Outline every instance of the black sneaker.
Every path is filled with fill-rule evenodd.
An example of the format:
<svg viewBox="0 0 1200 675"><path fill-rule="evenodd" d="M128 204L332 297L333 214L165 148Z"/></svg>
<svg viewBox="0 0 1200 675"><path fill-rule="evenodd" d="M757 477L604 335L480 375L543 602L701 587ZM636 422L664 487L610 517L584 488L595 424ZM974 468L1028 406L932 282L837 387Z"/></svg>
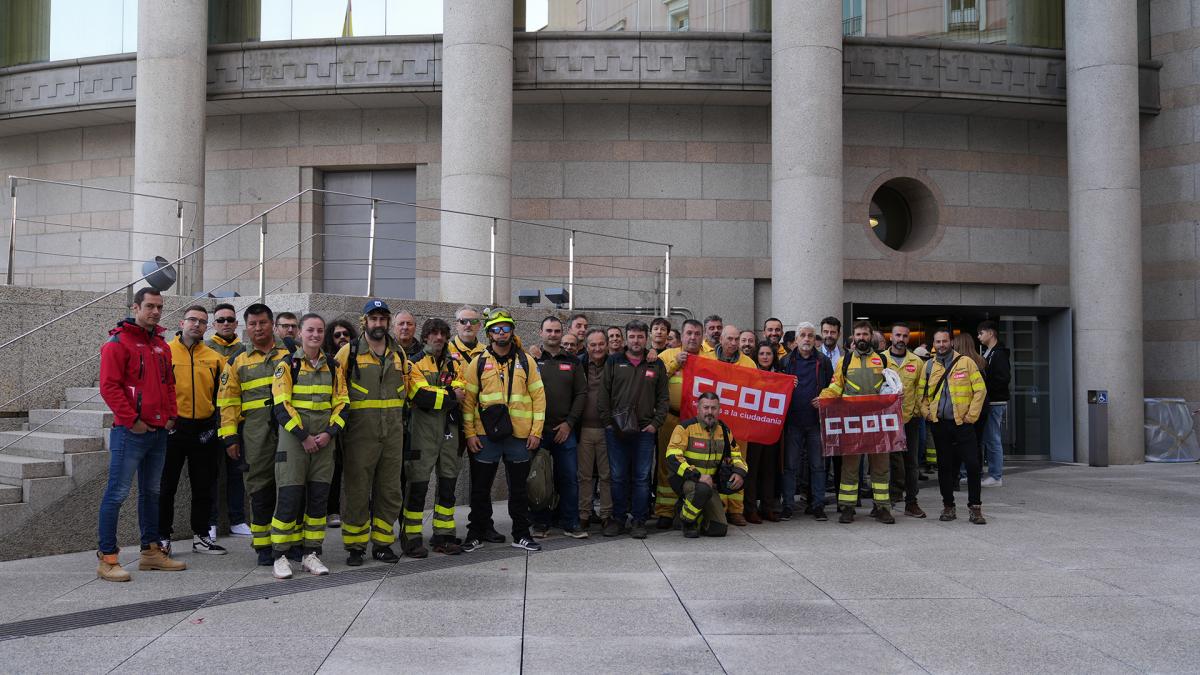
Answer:
<svg viewBox="0 0 1200 675"><path fill-rule="evenodd" d="M223 555L227 554L227 550L223 547L217 544L207 536L193 536L192 551L197 554L218 555Z"/></svg>
<svg viewBox="0 0 1200 675"><path fill-rule="evenodd" d="M792 519L793 513L791 509L784 509L780 515L780 521L789 521Z"/></svg>
<svg viewBox="0 0 1200 675"><path fill-rule="evenodd" d="M548 537L550 528L548 525L535 524L532 528L532 535L534 538L543 539Z"/></svg>
<svg viewBox="0 0 1200 675"><path fill-rule="evenodd" d="M528 551L542 551L542 546L531 538L532 537L524 536L514 541L511 545L514 548L522 549Z"/></svg>
<svg viewBox="0 0 1200 675"><path fill-rule="evenodd" d="M389 546L385 546L373 545L372 550L372 558L385 563L397 563L400 557L396 555Z"/></svg>
<svg viewBox="0 0 1200 675"><path fill-rule="evenodd" d="M820 522L824 522L828 520L828 516L827 516L823 507L816 507L812 510L812 514L815 520Z"/></svg>
<svg viewBox="0 0 1200 675"><path fill-rule="evenodd" d="M606 522L603 529L603 537L615 537L621 534L622 525L615 520L610 518Z"/></svg>
<svg viewBox="0 0 1200 675"><path fill-rule="evenodd" d="M647 536L647 532L644 521L634 521L631 530L631 537L635 539L645 539Z"/></svg>
<svg viewBox="0 0 1200 675"><path fill-rule="evenodd" d="M484 542L479 537L468 535L468 536L461 546L463 552L471 552L483 548Z"/></svg>
<svg viewBox="0 0 1200 675"><path fill-rule="evenodd" d="M364 561L364 551L356 549L352 549L348 551L348 555L346 561L346 565L353 567L361 566Z"/></svg>
<svg viewBox="0 0 1200 675"><path fill-rule="evenodd" d="M272 549L268 548L257 550L257 566L273 566L274 562L274 558Z"/></svg>
<svg viewBox="0 0 1200 675"><path fill-rule="evenodd" d="M482 540L489 543L503 543L506 541L506 537L498 532L493 528L489 528L482 537Z"/></svg>

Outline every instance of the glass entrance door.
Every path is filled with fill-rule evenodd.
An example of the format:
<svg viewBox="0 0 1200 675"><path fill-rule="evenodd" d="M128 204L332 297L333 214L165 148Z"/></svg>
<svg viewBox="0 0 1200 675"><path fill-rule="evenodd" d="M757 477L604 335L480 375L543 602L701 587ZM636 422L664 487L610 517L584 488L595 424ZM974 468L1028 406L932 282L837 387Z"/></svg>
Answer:
<svg viewBox="0 0 1200 675"><path fill-rule="evenodd" d="M1034 316L1001 316L999 322L1002 342L1009 347L1012 366L1012 379L1008 414L1003 435L1006 455L1022 459L1051 458L1051 396L1049 358L1049 328L1047 318Z"/></svg>

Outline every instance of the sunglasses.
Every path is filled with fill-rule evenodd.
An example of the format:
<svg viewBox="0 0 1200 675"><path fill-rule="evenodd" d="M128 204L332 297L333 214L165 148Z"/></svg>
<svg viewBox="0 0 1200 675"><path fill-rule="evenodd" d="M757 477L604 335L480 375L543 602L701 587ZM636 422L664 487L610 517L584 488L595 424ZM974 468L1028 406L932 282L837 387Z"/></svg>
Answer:
<svg viewBox="0 0 1200 675"><path fill-rule="evenodd" d="M214 319L214 323L218 324L235 323L237 322L236 318L232 317L218 317Z"/></svg>
<svg viewBox="0 0 1200 675"><path fill-rule="evenodd" d="M332 334L334 338L349 338L349 333L344 331L336 331Z"/></svg>
<svg viewBox="0 0 1200 675"><path fill-rule="evenodd" d="M461 325L468 325L475 326L480 323L480 319L458 319L457 322Z"/></svg>
<svg viewBox="0 0 1200 675"><path fill-rule="evenodd" d="M496 326L490 329L490 333L496 333L507 334L512 332L513 326L505 324Z"/></svg>

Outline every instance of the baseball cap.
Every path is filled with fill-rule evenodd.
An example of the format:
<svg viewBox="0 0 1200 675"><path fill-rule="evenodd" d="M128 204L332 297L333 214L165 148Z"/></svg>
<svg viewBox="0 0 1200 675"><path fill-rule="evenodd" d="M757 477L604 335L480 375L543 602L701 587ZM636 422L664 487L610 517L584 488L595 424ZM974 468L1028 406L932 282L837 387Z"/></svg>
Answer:
<svg viewBox="0 0 1200 675"><path fill-rule="evenodd" d="M374 299L366 303L362 313L365 315L375 312L380 312L386 314L391 314L389 307L385 302L379 299Z"/></svg>

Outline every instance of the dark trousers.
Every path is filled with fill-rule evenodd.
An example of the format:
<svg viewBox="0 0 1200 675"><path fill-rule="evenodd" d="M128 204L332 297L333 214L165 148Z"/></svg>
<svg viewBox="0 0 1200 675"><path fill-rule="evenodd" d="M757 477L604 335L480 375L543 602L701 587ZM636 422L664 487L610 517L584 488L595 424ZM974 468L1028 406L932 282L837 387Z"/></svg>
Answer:
<svg viewBox="0 0 1200 675"><path fill-rule="evenodd" d="M776 487L776 478L779 471L779 452L780 442L769 444L747 443L747 463L749 471L745 480L744 497L745 514L776 512L780 509L775 503Z"/></svg>
<svg viewBox="0 0 1200 675"><path fill-rule="evenodd" d="M893 502L905 501L906 504L917 504L917 496L919 489L919 432L920 420L915 418L905 423L906 451L891 453L891 496Z"/></svg>
<svg viewBox="0 0 1200 675"><path fill-rule="evenodd" d="M327 514L341 514L341 495L343 460L343 438L340 433L334 440L334 468L329 490Z"/></svg>
<svg viewBox="0 0 1200 675"><path fill-rule="evenodd" d="M187 463L191 490L190 525L193 535L208 536L209 510L212 500L209 490L216 475L218 460L223 451L211 428L189 425L181 420L180 427L168 435L161 483L159 505L159 537L169 539L173 533L173 523L175 508L175 499L183 466ZM201 434L211 434L207 442L201 442Z"/></svg>
<svg viewBox="0 0 1200 675"><path fill-rule="evenodd" d="M218 480L223 467L226 478L226 497L228 521L231 526L246 523L245 508L245 490L243 476L245 469L244 455L238 460L230 459L222 449L216 458L209 486L210 503L208 517L209 526L214 526L218 525L219 507L219 497Z"/></svg>
<svg viewBox="0 0 1200 675"><path fill-rule="evenodd" d="M958 472L960 465L965 466L967 472L968 490L968 506L976 506L981 504L981 457L973 426L969 424L956 424L952 419L939 421L931 425L934 439L938 454L938 478L944 506L951 507L955 505L954 490L958 482Z"/></svg>
<svg viewBox="0 0 1200 675"><path fill-rule="evenodd" d="M470 462L470 512L468 520L468 538L480 537L494 526L492 515L491 489L499 466L499 462L482 462L477 460L475 455L470 455ZM530 461L515 462L508 459L504 459L508 489L508 509L512 524L512 534L514 541L529 536L529 514L527 496L527 483Z"/></svg>

